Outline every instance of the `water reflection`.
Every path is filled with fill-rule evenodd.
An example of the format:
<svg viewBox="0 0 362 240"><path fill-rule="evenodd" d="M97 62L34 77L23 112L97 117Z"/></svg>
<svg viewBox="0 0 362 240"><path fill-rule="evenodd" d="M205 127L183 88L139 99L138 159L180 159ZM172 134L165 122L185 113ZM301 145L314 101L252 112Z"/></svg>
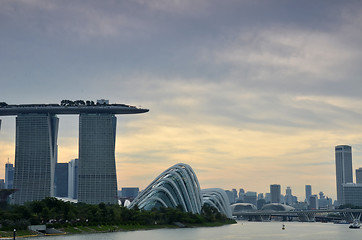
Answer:
<svg viewBox="0 0 362 240"><path fill-rule="evenodd" d="M235 224L221 227L205 228L171 229L164 229L109 233L73 235L50 237L43 237L33 238L36 240L96 240L135 240L135 239L160 240L225 240L223 239L232 240L236 239L251 240L303 240L307 239L320 240L343 240L347 239L350 240L361 239L361 229L349 229L347 225L341 225L329 223L311 223L289 222L285 223L285 230L282 230L282 222L239 222Z"/></svg>

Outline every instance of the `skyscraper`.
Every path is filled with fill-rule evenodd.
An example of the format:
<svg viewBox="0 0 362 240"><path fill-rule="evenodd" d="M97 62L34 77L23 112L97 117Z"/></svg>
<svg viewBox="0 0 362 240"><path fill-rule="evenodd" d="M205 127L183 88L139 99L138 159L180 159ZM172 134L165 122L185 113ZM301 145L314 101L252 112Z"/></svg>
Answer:
<svg viewBox="0 0 362 240"><path fill-rule="evenodd" d="M344 200L344 204L351 204L357 206L362 206L362 184L354 183L345 183L347 184L343 184L343 190Z"/></svg>
<svg viewBox="0 0 362 240"><path fill-rule="evenodd" d="M229 190L225 190L226 193L228 197L229 201L230 205L231 204L235 203L235 199L234 194L233 192Z"/></svg>
<svg viewBox="0 0 362 240"><path fill-rule="evenodd" d="M264 194L263 193L259 193L257 198L258 200L263 199L264 199Z"/></svg>
<svg viewBox="0 0 362 240"><path fill-rule="evenodd" d="M285 198L286 204L289 205L293 203L292 192L291 188L288 186L287 186Z"/></svg>
<svg viewBox="0 0 362 240"><path fill-rule="evenodd" d="M358 168L360 169L356 169L356 183L361 184L362 184L362 168Z"/></svg>
<svg viewBox="0 0 362 240"><path fill-rule="evenodd" d="M73 199L77 199L78 195L78 159L72 159L68 164L68 197Z"/></svg>
<svg viewBox="0 0 362 240"><path fill-rule="evenodd" d="M232 189L232 193L233 191L235 202L238 198L238 194L236 189Z"/></svg>
<svg viewBox="0 0 362 240"><path fill-rule="evenodd" d="M318 196L316 195L311 195L309 198L309 209L319 209L318 202Z"/></svg>
<svg viewBox="0 0 362 240"><path fill-rule="evenodd" d="M54 181L55 187L54 196L59 197L68 197L68 163L56 163L55 170L55 183Z"/></svg>
<svg viewBox="0 0 362 240"><path fill-rule="evenodd" d="M256 192L248 191L247 191L244 196L244 202L246 203L250 203L255 205L256 207L257 203L257 194Z"/></svg>
<svg viewBox="0 0 362 240"><path fill-rule="evenodd" d="M337 196L337 200L338 204L344 204L343 184L348 183L353 183L352 162L352 153L351 146L345 145L339 145L335 147L335 153L336 175L336 180Z"/></svg>
<svg viewBox="0 0 362 240"><path fill-rule="evenodd" d="M138 196L139 192L139 188L137 187L123 187L122 190L122 198L134 199Z"/></svg>
<svg viewBox="0 0 362 240"><path fill-rule="evenodd" d="M28 201L39 200L49 196L54 196L54 177L57 154L57 134L59 121L55 114L80 114L80 126L79 153L82 176L78 183L79 187L82 191L78 194L81 202L94 203L117 203L117 185L114 153L116 119L113 114L136 114L148 112L149 110L123 104L109 104L108 100L98 100L96 105L93 101L76 100L78 101L62 100L61 104L32 104L10 105L4 102L0 102L0 116L11 116L16 115L16 146L15 159L14 186L18 191L13 194L15 204L22 204Z"/></svg>
<svg viewBox="0 0 362 240"><path fill-rule="evenodd" d="M265 193L265 201L268 203L272 202L271 201L271 194L269 193Z"/></svg>
<svg viewBox="0 0 362 240"><path fill-rule="evenodd" d="M13 164L12 164L8 162L8 163L5 164L5 188L7 189L11 189L13 188L14 176L14 169Z"/></svg>
<svg viewBox="0 0 362 240"><path fill-rule="evenodd" d="M273 184L271 185L270 186L270 191L271 199L271 203L280 203L281 197L281 186L278 184Z"/></svg>
<svg viewBox="0 0 362 240"><path fill-rule="evenodd" d="M56 159L56 152L58 125L58 119L55 115L49 114L37 114L19 114L16 119L16 148L15 159L14 188L19 190L13 194L15 204L23 204L29 201L40 200L46 197L53 196L54 180L54 174Z"/></svg>
<svg viewBox="0 0 362 240"><path fill-rule="evenodd" d="M309 204L309 199L312 194L312 186L310 185L305 185L305 190L306 198L305 198L307 203Z"/></svg>
<svg viewBox="0 0 362 240"><path fill-rule="evenodd" d="M95 113L93 114L81 113L79 119L79 153L78 170L79 174L78 191L78 202L82 202L92 204L97 204L102 202L114 204L117 203L117 182L115 160L116 117L112 113Z"/></svg>

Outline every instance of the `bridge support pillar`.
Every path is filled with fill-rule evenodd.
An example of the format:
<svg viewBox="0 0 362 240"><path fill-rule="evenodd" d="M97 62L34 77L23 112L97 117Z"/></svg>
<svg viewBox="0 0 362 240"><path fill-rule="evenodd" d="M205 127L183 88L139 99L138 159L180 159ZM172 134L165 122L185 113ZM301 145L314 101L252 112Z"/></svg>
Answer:
<svg viewBox="0 0 362 240"><path fill-rule="evenodd" d="M298 217L301 222L314 222L315 220L315 214L313 213L298 213Z"/></svg>

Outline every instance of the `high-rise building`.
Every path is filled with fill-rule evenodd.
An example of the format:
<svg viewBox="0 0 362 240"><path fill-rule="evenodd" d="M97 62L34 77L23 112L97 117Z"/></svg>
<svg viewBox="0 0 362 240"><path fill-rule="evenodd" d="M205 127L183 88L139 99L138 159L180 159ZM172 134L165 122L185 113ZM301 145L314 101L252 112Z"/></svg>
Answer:
<svg viewBox="0 0 362 240"><path fill-rule="evenodd" d="M78 195L78 159L72 159L68 164L68 197L73 199L77 199Z"/></svg>
<svg viewBox="0 0 362 240"><path fill-rule="evenodd" d="M55 169L55 188L54 195L57 197L68 197L68 163L57 163Z"/></svg>
<svg viewBox="0 0 362 240"><path fill-rule="evenodd" d="M305 198L307 203L309 204L309 199L312 194L312 186L310 185L305 185L305 190L306 198Z"/></svg>
<svg viewBox="0 0 362 240"><path fill-rule="evenodd" d="M356 183L361 183L362 185L362 168L358 168L360 169L356 169Z"/></svg>
<svg viewBox="0 0 362 240"><path fill-rule="evenodd" d="M235 202L238 198L238 194L236 189L232 189L232 193L233 191Z"/></svg>
<svg viewBox="0 0 362 240"><path fill-rule="evenodd" d="M79 153L78 170L79 174L78 191L78 202L82 202L91 204L108 203L113 204L117 203L117 182L115 160L116 119L113 113L97 113L93 114L81 113L79 119Z"/></svg>
<svg viewBox="0 0 362 240"><path fill-rule="evenodd" d="M238 198L237 198L239 202L244 202L244 200L245 190L242 188L240 188L239 191Z"/></svg>
<svg viewBox="0 0 362 240"><path fill-rule="evenodd" d="M266 203L270 203L271 201L271 194L269 193L265 193L265 198L264 198L266 202Z"/></svg>
<svg viewBox="0 0 362 240"><path fill-rule="evenodd" d="M285 198L285 201L287 205L291 205L293 202L292 190L291 189L289 186L287 186Z"/></svg>
<svg viewBox="0 0 362 240"><path fill-rule="evenodd" d="M332 206L332 199L329 198L325 196L323 192L320 192L319 194L319 198L318 203L319 209L327 209Z"/></svg>
<svg viewBox="0 0 362 240"><path fill-rule="evenodd" d="M338 204L345 204L343 190L343 184L349 183L353 183L352 161L352 151L351 146L345 145L339 145L335 147L335 153L336 175L336 180L337 196L337 200Z"/></svg>
<svg viewBox="0 0 362 240"><path fill-rule="evenodd" d="M281 186L278 184L273 184L271 185L270 186L270 191L271 199L271 203L280 203L281 197Z"/></svg>
<svg viewBox="0 0 362 240"><path fill-rule="evenodd" d="M23 204L29 201L40 200L46 197L53 196L54 182L54 174L56 159L56 153L58 125L58 119L55 115L40 113L35 114L19 114L16 119L16 146L15 159L14 188L19 190L13 194L15 204Z"/></svg>
<svg viewBox="0 0 362 240"><path fill-rule="evenodd" d="M61 104L33 104L9 105L4 102L0 102L0 116L11 116L16 115L16 146L14 180L14 186L18 191L13 194L15 204L22 204L28 201L39 200L49 196L54 196L54 177L57 154L57 134L59 121L55 114L80 114L80 119L79 160L79 165L81 176L78 182L80 202L95 203L103 202L108 203L117 203L117 185L114 150L115 146L115 133L116 121L115 114L136 114L148 112L149 110L123 104L109 104L108 100L100 99L96 104L92 101L76 100L78 101L62 100Z"/></svg>
<svg viewBox="0 0 362 240"><path fill-rule="evenodd" d="M264 194L263 193L259 193L257 198L258 200L263 199L264 199Z"/></svg>
<svg viewBox="0 0 362 240"><path fill-rule="evenodd" d="M13 164L12 164L8 162L8 163L5 164L5 188L8 189L13 189L14 175L14 169Z"/></svg>
<svg viewBox="0 0 362 240"><path fill-rule="evenodd" d="M351 204L357 206L362 206L362 184L356 183L358 184L352 183L345 183L347 184L343 184L344 202L344 204Z"/></svg>
<svg viewBox="0 0 362 240"><path fill-rule="evenodd" d="M257 194L256 192L248 191L247 191L244 196L244 202L246 203L250 203L255 205L256 207L257 203Z"/></svg>
<svg viewBox="0 0 362 240"><path fill-rule="evenodd" d="M0 189L5 189L5 180L4 179L0 179Z"/></svg>
<svg viewBox="0 0 362 240"><path fill-rule="evenodd" d="M138 196L139 192L139 188L137 187L123 187L122 190L122 198L133 199L134 199Z"/></svg>
<svg viewBox="0 0 362 240"><path fill-rule="evenodd" d="M239 196L240 198L240 194L244 194L245 192L246 191L242 188L240 188L239 191Z"/></svg>
<svg viewBox="0 0 362 240"><path fill-rule="evenodd" d="M311 195L309 198L309 209L317 209L319 208L318 203L318 196L316 195Z"/></svg>
<svg viewBox="0 0 362 240"><path fill-rule="evenodd" d="M231 204L235 203L234 193L233 192L229 190L225 190L226 193L228 197L229 201L230 205Z"/></svg>

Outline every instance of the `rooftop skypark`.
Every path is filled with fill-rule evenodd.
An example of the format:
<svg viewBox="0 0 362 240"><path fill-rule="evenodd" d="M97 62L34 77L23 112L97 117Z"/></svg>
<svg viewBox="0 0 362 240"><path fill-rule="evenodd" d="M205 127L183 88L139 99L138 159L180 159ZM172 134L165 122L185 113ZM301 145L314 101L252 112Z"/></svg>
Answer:
<svg viewBox="0 0 362 240"><path fill-rule="evenodd" d="M6 116L22 114L35 113L65 114L97 113L127 114L131 114L144 113L149 111L148 109L138 108L137 107L124 104L109 104L108 100L101 99L96 102L87 100L88 101L80 100L73 101L69 100L62 100L60 104L20 104L18 105L8 104L5 102L0 102L0 116Z"/></svg>

